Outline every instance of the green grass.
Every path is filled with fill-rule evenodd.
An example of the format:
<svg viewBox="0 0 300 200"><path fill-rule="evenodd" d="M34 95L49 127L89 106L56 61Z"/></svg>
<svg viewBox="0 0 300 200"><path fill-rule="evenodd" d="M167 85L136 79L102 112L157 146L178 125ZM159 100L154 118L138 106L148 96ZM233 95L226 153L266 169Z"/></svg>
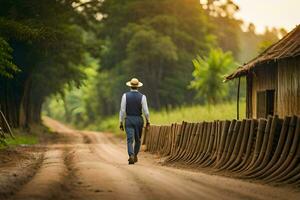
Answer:
<svg viewBox="0 0 300 200"><path fill-rule="evenodd" d="M236 118L236 103L226 103L222 104L207 106L209 105L203 106L199 105L187 107L181 107L171 110L164 110L157 112L153 112L151 115L151 120L152 124L162 125L163 124L180 123L183 121L190 122L208 121L219 120L232 119ZM240 105L241 107L240 117L243 118L245 117L245 105L244 103Z"/></svg>
<svg viewBox="0 0 300 200"><path fill-rule="evenodd" d="M11 137L7 135L6 139L5 137L5 142L6 144L0 142L0 149L6 148L9 147L14 147L22 145L33 145L39 143L41 139L42 140L50 136L51 132L51 130L47 129L49 128L42 125L32 125L30 128L30 132L25 131L20 129L13 129L14 138L11 138Z"/></svg>
<svg viewBox="0 0 300 200"><path fill-rule="evenodd" d="M16 134L15 139L11 138L6 139L6 143L10 146L23 145L31 145L36 144L38 143L38 139L37 136L29 135L17 135Z"/></svg>
<svg viewBox="0 0 300 200"><path fill-rule="evenodd" d="M89 126L84 129L93 130L106 132L110 132L113 133L117 136L122 137L126 135L121 131L119 129L119 119L117 115L115 115L107 118L98 123L89 125Z"/></svg>
<svg viewBox="0 0 300 200"><path fill-rule="evenodd" d="M181 107L173 109L157 111L150 111L150 118L151 124L160 125L166 125L174 123L180 123L183 121L190 122L211 121L215 120L236 119L236 102L228 103L214 105L209 106L207 105L201 105L189 106ZM103 120L97 124L90 125L87 129L92 129L94 130L112 132L118 135L125 135L119 129L119 124L118 117L117 115L109 117ZM240 118L245 118L245 103L241 101L240 106Z"/></svg>
<svg viewBox="0 0 300 200"><path fill-rule="evenodd" d="M23 145L30 145L37 144L38 142L38 137L34 135L23 135L17 134L19 135L15 135L15 138L7 137L5 140L5 141L7 145L1 144L0 143L0 148L4 148L9 147Z"/></svg>

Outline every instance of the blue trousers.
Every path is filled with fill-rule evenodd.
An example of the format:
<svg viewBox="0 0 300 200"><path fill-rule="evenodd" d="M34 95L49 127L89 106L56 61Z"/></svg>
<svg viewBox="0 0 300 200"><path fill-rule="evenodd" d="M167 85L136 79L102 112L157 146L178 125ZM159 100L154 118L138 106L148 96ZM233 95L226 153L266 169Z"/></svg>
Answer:
<svg viewBox="0 0 300 200"><path fill-rule="evenodd" d="M128 154L129 156L138 155L140 149L141 143L141 138L143 126L144 122L142 117L140 116L126 116L125 123L125 129L127 137L127 146ZM133 148L133 144L134 142L134 146Z"/></svg>

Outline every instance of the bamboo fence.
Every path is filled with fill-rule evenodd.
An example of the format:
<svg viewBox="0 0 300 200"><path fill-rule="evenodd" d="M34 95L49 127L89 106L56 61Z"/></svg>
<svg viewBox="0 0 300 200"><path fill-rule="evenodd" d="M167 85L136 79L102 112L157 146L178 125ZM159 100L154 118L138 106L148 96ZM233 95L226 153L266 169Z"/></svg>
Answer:
<svg viewBox="0 0 300 200"><path fill-rule="evenodd" d="M190 165L201 168L209 168L216 172L221 172L225 171L238 178L260 180L267 183L278 183L291 184L300 186L300 117L294 116L281 119L276 116L270 116L266 119L249 119L226 121L220 121L192 123L184 122L181 124L173 124L169 126L160 126L152 125L143 135L142 142L146 147L146 151L158 154L165 158L165 163L180 163Z"/></svg>

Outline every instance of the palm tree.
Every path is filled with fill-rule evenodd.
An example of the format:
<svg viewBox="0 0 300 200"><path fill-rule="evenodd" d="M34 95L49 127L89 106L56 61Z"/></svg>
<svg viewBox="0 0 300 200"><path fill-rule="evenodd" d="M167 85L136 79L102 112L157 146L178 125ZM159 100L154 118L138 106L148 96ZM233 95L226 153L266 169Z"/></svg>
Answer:
<svg viewBox="0 0 300 200"><path fill-rule="evenodd" d="M194 89L198 92L195 98L202 99L209 104L215 104L225 96L227 92L227 85L223 84L222 83L224 76L232 67L236 65L233 57L231 52L224 52L220 49L211 49L208 56L202 57L198 55L193 61L194 68L193 75L194 79L190 83L189 88Z"/></svg>

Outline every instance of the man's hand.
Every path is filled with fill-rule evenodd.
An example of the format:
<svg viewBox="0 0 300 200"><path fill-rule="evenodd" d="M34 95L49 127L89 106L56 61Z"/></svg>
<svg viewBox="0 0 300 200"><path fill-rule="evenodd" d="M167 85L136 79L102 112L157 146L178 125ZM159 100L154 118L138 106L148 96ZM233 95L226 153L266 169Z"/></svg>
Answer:
<svg viewBox="0 0 300 200"><path fill-rule="evenodd" d="M124 131L124 127L122 122L120 122L120 126L119 127L121 131Z"/></svg>
<svg viewBox="0 0 300 200"><path fill-rule="evenodd" d="M146 123L146 129L149 129L150 127L150 122L148 120Z"/></svg>

